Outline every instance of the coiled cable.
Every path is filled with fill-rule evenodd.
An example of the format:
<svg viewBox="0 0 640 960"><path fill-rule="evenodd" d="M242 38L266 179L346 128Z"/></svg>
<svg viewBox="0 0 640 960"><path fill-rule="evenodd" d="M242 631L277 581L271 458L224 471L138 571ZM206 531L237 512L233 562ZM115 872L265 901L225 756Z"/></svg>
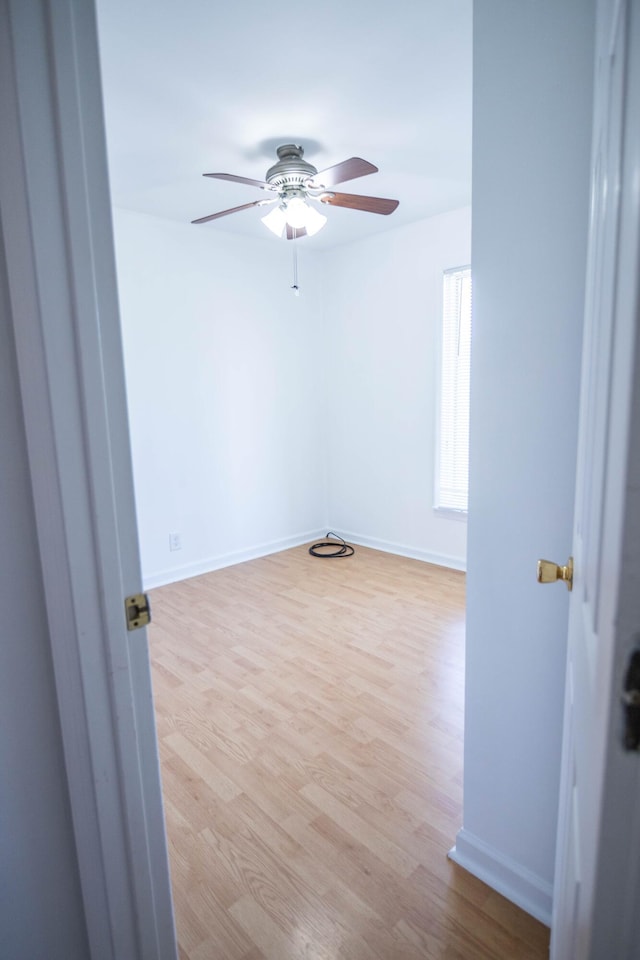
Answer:
<svg viewBox="0 0 640 960"><path fill-rule="evenodd" d="M347 544L345 540L338 535L332 532L328 532L326 536L332 538L313 544L309 549L309 554L315 557L324 558L348 557L353 555L355 551L353 546Z"/></svg>

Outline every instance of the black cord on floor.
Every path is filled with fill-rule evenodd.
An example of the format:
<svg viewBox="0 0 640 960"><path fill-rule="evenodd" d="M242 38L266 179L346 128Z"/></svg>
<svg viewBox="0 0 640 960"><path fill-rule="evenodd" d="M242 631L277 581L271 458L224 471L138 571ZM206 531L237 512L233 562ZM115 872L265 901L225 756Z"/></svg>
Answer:
<svg viewBox="0 0 640 960"><path fill-rule="evenodd" d="M326 540L314 544L309 548L309 552L313 557L325 558L348 557L353 555L355 551L353 546L347 544L345 540L334 533L328 531L327 536L333 538L332 540Z"/></svg>

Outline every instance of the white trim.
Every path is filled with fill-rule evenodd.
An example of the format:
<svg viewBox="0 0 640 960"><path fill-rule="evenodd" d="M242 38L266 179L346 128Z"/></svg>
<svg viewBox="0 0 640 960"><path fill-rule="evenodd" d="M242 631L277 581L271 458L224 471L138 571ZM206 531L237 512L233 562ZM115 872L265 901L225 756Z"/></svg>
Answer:
<svg viewBox="0 0 640 960"><path fill-rule="evenodd" d="M338 527L329 525L326 529L335 531L348 542L385 552L460 571L466 571L466 558L453 556L430 552L417 547L384 540L359 534L353 532L340 530Z"/></svg>
<svg viewBox="0 0 640 960"><path fill-rule="evenodd" d="M467 262L467 263L444 269L441 273L444 275L456 273L466 270L471 270L472 268L471 262Z"/></svg>
<svg viewBox="0 0 640 960"><path fill-rule="evenodd" d="M544 924L549 927L551 922L552 896L552 885L524 868L515 861L501 853L463 828L458 832L455 845L448 853L449 858Z"/></svg>
<svg viewBox="0 0 640 960"><path fill-rule="evenodd" d="M273 554L323 538L328 528L322 528L273 541L236 551L207 558L196 562L173 567L144 576L144 589L151 589L215 571L233 565Z"/></svg>
<svg viewBox="0 0 640 960"><path fill-rule="evenodd" d="M127 635L122 604L125 593L137 592L140 582L120 340L94 7L88 0L42 3L35 0L2 0L0 7L0 91L0 211L50 637L72 817L91 960L175 960L176 950L145 632Z"/></svg>
<svg viewBox="0 0 640 960"><path fill-rule="evenodd" d="M433 512L437 515L442 515L443 518L456 520L464 522L467 522L468 518L468 510L457 509L449 507L437 506L433 506Z"/></svg>
<svg viewBox="0 0 640 960"><path fill-rule="evenodd" d="M144 588L148 590L208 573L233 565L279 552L325 538L327 531L335 528L329 524L321 529L311 531L237 551L204 559L197 562L169 568L144 576ZM464 572L467 567L464 559L425 551L417 548L347 532L339 532L340 536L350 543Z"/></svg>
<svg viewBox="0 0 640 960"><path fill-rule="evenodd" d="M436 391L435 402L434 451L433 502L432 508L435 513L445 513L456 519L467 519L468 509L463 511L440 505L438 501L440 485L441 437L441 415L442 411L444 328L444 285L443 280L444 276L467 270L472 271L472 266L470 262L465 264L444 269L441 273L439 287L437 336L436 337L437 374L435 380L435 387Z"/></svg>

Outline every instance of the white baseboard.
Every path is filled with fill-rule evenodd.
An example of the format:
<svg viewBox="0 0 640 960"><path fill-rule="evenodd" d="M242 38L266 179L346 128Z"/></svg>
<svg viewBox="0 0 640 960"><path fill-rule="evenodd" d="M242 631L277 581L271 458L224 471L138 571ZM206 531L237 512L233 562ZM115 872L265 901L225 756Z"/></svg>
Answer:
<svg viewBox="0 0 640 960"><path fill-rule="evenodd" d="M237 551L208 558L192 563L172 567L143 576L144 589L150 589L204 574L229 566L275 553L316 540L324 538L326 529L307 531L293 536L265 543Z"/></svg>
<svg viewBox="0 0 640 960"><path fill-rule="evenodd" d="M387 541L329 527L328 529L335 529L336 533L350 543L409 558L461 571L466 571L466 557L456 557L434 553L402 544Z"/></svg>
<svg viewBox="0 0 640 960"><path fill-rule="evenodd" d="M547 926L551 926L552 898L553 894L552 885L496 850L463 828L457 834L455 846L449 851L448 857Z"/></svg>
<svg viewBox="0 0 640 960"><path fill-rule="evenodd" d="M329 525L319 530L308 531L289 537L258 545L238 551L207 558L196 562L172 567L143 576L144 589L150 589L204 574L229 566L275 553L316 540L324 539L328 531L334 529ZM355 533L336 530L335 532L348 542L393 554L419 560L452 569L464 571L466 567L465 559L433 553L405 545L360 535Z"/></svg>

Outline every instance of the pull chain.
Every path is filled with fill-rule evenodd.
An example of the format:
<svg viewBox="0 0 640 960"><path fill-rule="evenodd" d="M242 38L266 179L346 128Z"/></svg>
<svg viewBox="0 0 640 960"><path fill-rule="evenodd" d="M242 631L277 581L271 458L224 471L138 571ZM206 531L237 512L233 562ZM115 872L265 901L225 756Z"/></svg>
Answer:
<svg viewBox="0 0 640 960"><path fill-rule="evenodd" d="M294 234L293 243L293 283L291 287L295 296L299 296L300 292L298 282L298 271L297 248L297 239Z"/></svg>

